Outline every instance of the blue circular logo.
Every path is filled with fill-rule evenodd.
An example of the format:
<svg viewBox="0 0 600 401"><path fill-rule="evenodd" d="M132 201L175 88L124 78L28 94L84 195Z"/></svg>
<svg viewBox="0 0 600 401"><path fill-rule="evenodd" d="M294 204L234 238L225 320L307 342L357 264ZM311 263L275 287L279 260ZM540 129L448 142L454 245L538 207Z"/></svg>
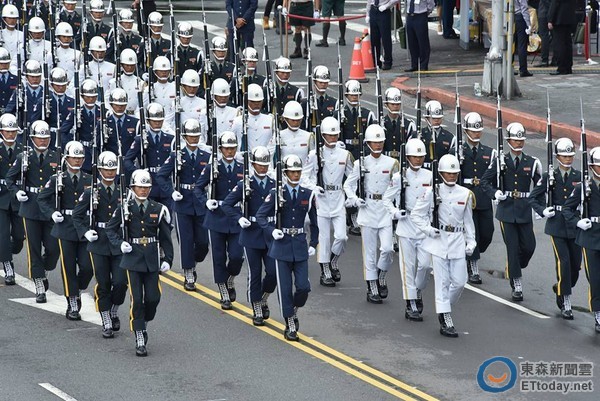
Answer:
<svg viewBox="0 0 600 401"><path fill-rule="evenodd" d="M477 375L477 381L480 388L487 392L498 393L506 391L514 387L517 379L517 368L514 362L507 357L497 356L484 361L479 367Z"/></svg>

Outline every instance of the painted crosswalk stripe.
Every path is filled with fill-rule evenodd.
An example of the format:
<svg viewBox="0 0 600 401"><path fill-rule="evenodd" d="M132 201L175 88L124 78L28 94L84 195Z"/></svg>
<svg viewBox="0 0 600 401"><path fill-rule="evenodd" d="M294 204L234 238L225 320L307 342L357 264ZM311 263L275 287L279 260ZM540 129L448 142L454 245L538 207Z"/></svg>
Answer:
<svg viewBox="0 0 600 401"><path fill-rule="evenodd" d="M38 383L38 385L65 401L77 401L77 399L71 396L65 392L49 383Z"/></svg>

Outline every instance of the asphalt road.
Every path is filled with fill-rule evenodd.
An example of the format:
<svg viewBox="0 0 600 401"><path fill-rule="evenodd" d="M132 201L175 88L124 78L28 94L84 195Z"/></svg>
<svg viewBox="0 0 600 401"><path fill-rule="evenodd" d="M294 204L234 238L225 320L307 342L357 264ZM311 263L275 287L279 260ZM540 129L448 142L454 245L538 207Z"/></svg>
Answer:
<svg viewBox="0 0 600 401"><path fill-rule="evenodd" d="M523 393L516 389L497 395L481 391L476 378L478 369L485 360L495 356L505 356L517 363L526 361L587 362L599 364L598 348L600 337L593 332L593 318L587 310L587 283L583 274L574 290L575 321L562 321L550 286L555 282L552 253L549 240L543 233L543 221L535 221L537 249L530 265L524 273L524 301L518 310L510 300L510 287L503 277L505 250L498 226L492 244L480 262L484 282L475 293L468 287L452 313L460 336L457 340L441 337L433 305L433 282L425 292L425 322L415 323L405 321L399 270L394 268L388 276L390 295L383 305L368 304L365 299L360 238L350 237L346 252L341 259L342 281L336 288L319 287L319 270L315 260L311 261L310 277L313 287L306 307L299 312L301 343L284 342L275 296L270 299L273 318L265 328L254 328L248 317L247 303L241 301L233 312L222 312L217 305L210 258L198 266L198 291L193 294L182 292L179 266L163 278L163 295L156 320L149 325L149 358L135 358L134 337L124 327L113 340L102 340L99 326L90 322L72 322L64 319L64 300L59 299L58 314L17 302L31 300L32 293L20 286L0 288L0 375L3 379L0 400L59 400L39 383L47 383L76 400L319 400L455 399L468 400L508 399L515 400L597 400L593 393ZM333 70L338 67L332 49L313 48L313 65L323 63ZM532 135L527 142L526 152L544 160L545 149L541 135ZM51 292L63 294L59 271L50 273ZM304 61L294 61L293 81L304 80ZM26 255L22 252L15 260L18 274L26 275ZM225 14L207 13L208 23L222 27ZM238 300L243 301L246 275L245 270L237 280ZM373 82L364 85L365 101L374 102L374 87ZM200 20L197 14L177 13L177 20ZM484 142L491 146L496 142L494 129L487 131ZM342 54L345 69L349 65L351 47L345 47ZM347 2L347 14L358 12L359 4ZM395 75L382 73L384 89ZM126 321L128 300L121 310L121 320ZM452 126L452 113L447 111L445 124ZM277 43L272 29L268 34L269 43ZM411 114L413 103L405 100L406 112ZM200 29L196 29L195 43L200 43ZM257 39L256 47L261 48L262 39ZM336 28L332 27L332 38L336 38Z"/></svg>

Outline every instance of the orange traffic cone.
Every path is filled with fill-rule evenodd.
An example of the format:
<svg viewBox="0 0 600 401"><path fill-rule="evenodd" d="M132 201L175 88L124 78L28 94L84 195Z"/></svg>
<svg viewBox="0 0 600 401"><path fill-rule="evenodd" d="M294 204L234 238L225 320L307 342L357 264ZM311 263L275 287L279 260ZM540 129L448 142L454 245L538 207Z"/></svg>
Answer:
<svg viewBox="0 0 600 401"><path fill-rule="evenodd" d="M350 71L349 78L364 83L368 82L369 80L366 76L364 71L361 50L360 38L356 37L355 39L353 51L351 67Z"/></svg>
<svg viewBox="0 0 600 401"><path fill-rule="evenodd" d="M363 38L361 42L361 48L362 60L364 71L368 73L377 71L374 64L374 60L372 52L370 37L368 29L364 28Z"/></svg>

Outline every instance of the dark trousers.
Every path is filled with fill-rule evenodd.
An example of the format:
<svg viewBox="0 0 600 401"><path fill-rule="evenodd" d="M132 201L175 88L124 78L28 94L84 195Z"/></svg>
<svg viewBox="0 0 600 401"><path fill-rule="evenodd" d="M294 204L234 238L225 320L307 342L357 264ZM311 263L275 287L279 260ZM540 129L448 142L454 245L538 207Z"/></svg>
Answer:
<svg viewBox="0 0 600 401"><path fill-rule="evenodd" d="M25 232L27 243L27 249L29 276L33 279L38 278L45 278L45 272L56 269L56 264L60 256L60 253L57 239L50 234L53 226L52 221L44 221L29 219L24 219ZM44 248L44 253L42 256L42 244Z"/></svg>
<svg viewBox="0 0 600 401"><path fill-rule="evenodd" d="M443 29L443 37L448 38L455 33L452 27L454 22L453 17L453 11L456 4L456 0L442 0L442 15L441 17Z"/></svg>
<svg viewBox="0 0 600 401"><path fill-rule="evenodd" d="M591 311L600 311L600 269L597 267L600 266L600 250L591 249L587 248L583 248L583 256L584 266L589 285L589 307Z"/></svg>
<svg viewBox="0 0 600 401"><path fill-rule="evenodd" d="M238 47L236 52L232 51L228 52L229 56L229 61L235 64L235 54L241 54L242 50L248 47L255 47L253 42L254 38L254 30L241 32L238 29L237 34L237 43ZM233 29L228 29L228 43L229 49L234 49L234 34Z"/></svg>
<svg viewBox="0 0 600 401"><path fill-rule="evenodd" d="M276 260L277 285L278 289L280 305L284 319L294 315L294 307L303 307L308 299L308 295L311 290L310 283L308 276L308 260L293 262L289 262L280 260Z"/></svg>
<svg viewBox="0 0 600 401"><path fill-rule="evenodd" d="M558 285L558 296L571 295L571 288L575 286L577 282L581 265L581 260L582 256L581 247L575 243L575 239L562 238L551 236L551 239L555 261L556 273Z"/></svg>
<svg viewBox="0 0 600 401"><path fill-rule="evenodd" d="M489 209L482 210L474 209L473 212L473 220L475 227L475 236L477 244L476 248L471 256L466 256L467 260L480 260L480 254L485 252L488 247L492 242L494 230L494 222L493 209Z"/></svg>
<svg viewBox="0 0 600 401"><path fill-rule="evenodd" d="M275 9L276 11L278 5L282 5L282 0L268 0L265 6L265 10L263 16L268 17L269 17L274 5L275 5ZM277 15L277 12L275 11L275 15Z"/></svg>
<svg viewBox="0 0 600 401"><path fill-rule="evenodd" d="M507 250L507 278L520 278L522 275L521 269L526 268L535 251L536 243L535 236L533 230L533 223L514 223L500 222L503 237Z"/></svg>
<svg viewBox="0 0 600 401"><path fill-rule="evenodd" d="M156 314L157 307L160 301L162 289L161 289L158 272L141 272L126 270L129 285L131 306L130 315L130 330L135 331L146 330L146 322L153 320Z"/></svg>
<svg viewBox="0 0 600 401"><path fill-rule="evenodd" d="M112 305L122 305L126 296L127 286L127 278L125 270L119 267L121 259L121 255L115 255L109 256L90 253L90 257L96 282L94 289L94 293L96 301L96 307L99 312L110 310Z"/></svg>
<svg viewBox="0 0 600 401"><path fill-rule="evenodd" d="M209 233L212 255L214 279L217 284L226 282L229 276L235 276L239 275L243 262L243 249L239 242L239 233L222 233L210 230Z"/></svg>
<svg viewBox="0 0 600 401"><path fill-rule="evenodd" d="M541 40L541 62L549 62L549 54L551 43L551 39L550 32L547 25L548 23L547 15L548 9L541 1L538 10L538 32L540 36Z"/></svg>
<svg viewBox="0 0 600 401"><path fill-rule="evenodd" d="M16 211L1 209L0 214L0 262L5 262L12 261L12 255L20 253L23 247L25 236L23 224L23 220Z"/></svg>
<svg viewBox="0 0 600 401"><path fill-rule="evenodd" d="M197 262L202 262L208 253L209 247L208 231L203 226L203 221L205 216L187 215L175 213L175 226L180 247L181 265L182 269L193 269Z"/></svg>
<svg viewBox="0 0 600 401"><path fill-rule="evenodd" d="M571 73L573 64L573 47L571 34L574 28L570 25L556 25L553 30L553 39L554 51L556 56L557 66L557 72Z"/></svg>
<svg viewBox="0 0 600 401"><path fill-rule="evenodd" d="M518 56L519 64L519 72L527 72L527 49L529 38L526 32L527 26L522 14L515 14L514 18L515 26L515 43Z"/></svg>
<svg viewBox="0 0 600 401"><path fill-rule="evenodd" d="M261 249L249 248L245 247L244 250L248 265L248 300L251 302L257 302L261 300L263 292L272 293L275 289L277 284L277 280L275 268L275 260L268 256L268 249ZM263 264L265 273L264 279L262 278Z"/></svg>
<svg viewBox="0 0 600 401"><path fill-rule="evenodd" d="M383 45L383 64L391 66L392 64L392 50L391 27L391 12L389 9L381 12L375 7L371 7L369 11L370 22L371 48L375 63L381 68L382 64L381 59Z"/></svg>
<svg viewBox="0 0 600 401"><path fill-rule="evenodd" d="M59 239L58 241L60 250L61 272L63 280L65 295L66 297L73 296L78 296L80 290L85 290L88 286L93 276L93 270L89 252L87 250L87 241L72 241Z"/></svg>
<svg viewBox="0 0 600 401"><path fill-rule="evenodd" d="M421 14L407 15L406 20L406 32L411 59L411 68L417 70L420 64L421 70L428 70L428 66L430 54L430 45L428 28L427 13L419 13Z"/></svg>

